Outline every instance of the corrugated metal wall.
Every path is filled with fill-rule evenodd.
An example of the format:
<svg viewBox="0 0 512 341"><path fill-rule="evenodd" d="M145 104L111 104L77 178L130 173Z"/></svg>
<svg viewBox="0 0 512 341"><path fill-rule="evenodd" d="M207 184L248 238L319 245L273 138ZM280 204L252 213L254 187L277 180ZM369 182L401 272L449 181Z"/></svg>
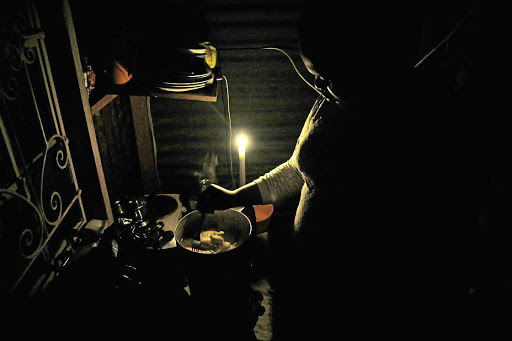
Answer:
<svg viewBox="0 0 512 341"><path fill-rule="evenodd" d="M137 150L136 139L133 126L132 110L130 104L130 98L126 96L118 96L111 102L102 109L101 114L94 115L93 119L106 182L110 197L112 201L118 200L125 195L130 195L143 192L142 180L139 171L139 161L137 157Z"/></svg>
<svg viewBox="0 0 512 341"><path fill-rule="evenodd" d="M286 160L291 154L303 123L317 95L296 74L287 58L279 52L259 49L265 46L283 47L291 56L299 69L308 79L312 79L304 67L297 50L298 40L296 29L302 6L306 0L259 0L239 1L203 0L202 5L209 28L210 39L219 50L218 76L226 76L229 83L230 103L233 132L245 131L251 140L247 150L247 181L251 181ZM158 155L158 163L162 190L169 192L197 191L198 180L206 175L202 174L204 161L208 167L211 163L205 157L212 154L217 157L216 178L210 176L215 182L229 187L231 183L227 150L227 103L225 82L221 80L218 84L218 101L214 103L171 100L153 97L151 101ZM476 8L465 24L422 65L421 69L432 77L440 79L456 92L469 98L487 88L482 84L489 84L485 76L489 58L486 52L477 53L483 45L495 48L501 44L499 20L493 20L494 25L489 26L488 20L499 14L492 6ZM422 5L425 17L421 18L418 46L418 60L428 52L454 29L469 12L471 5L461 2L456 2L450 5ZM234 144L234 179L238 181L238 168L236 147ZM498 45L493 45L488 41L497 41Z"/></svg>
<svg viewBox="0 0 512 341"><path fill-rule="evenodd" d="M233 136L243 130L249 139L246 155L246 169L248 182L272 169L289 158L306 117L316 97L316 93L299 78L286 56L277 51L263 50L258 47L271 46L283 47L290 55L301 72L310 80L298 54L296 28L302 1L204 1L204 9L209 28L210 38L219 51L218 76L225 76L228 80ZM162 191L178 193L195 193L200 178L206 177L223 186L232 186L228 153L228 123L226 81L218 81L218 99L216 103L173 100L155 97L150 100L158 155L158 165ZM234 179L238 185L238 154L235 141L232 142ZM211 170L215 167L215 177L209 172L204 172L205 167Z"/></svg>

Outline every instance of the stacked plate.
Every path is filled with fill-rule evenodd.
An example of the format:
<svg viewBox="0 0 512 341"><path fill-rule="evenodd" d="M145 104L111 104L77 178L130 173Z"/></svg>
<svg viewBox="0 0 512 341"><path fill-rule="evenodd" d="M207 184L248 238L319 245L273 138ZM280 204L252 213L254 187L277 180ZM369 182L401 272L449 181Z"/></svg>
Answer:
<svg viewBox="0 0 512 341"><path fill-rule="evenodd" d="M205 48L197 48L195 49L173 49L167 52L156 62L146 64L144 68L142 79L146 86L164 91L181 92L195 90L211 85L214 81L214 76L211 69L205 60Z"/></svg>
<svg viewBox="0 0 512 341"><path fill-rule="evenodd" d="M166 91L179 92L189 91L199 89L211 84L215 81L211 72L212 71L201 74L196 74L192 72L188 73L179 73L167 74L168 77L164 77L167 75L163 72L160 73L161 77L158 79L145 80L145 83L151 87Z"/></svg>

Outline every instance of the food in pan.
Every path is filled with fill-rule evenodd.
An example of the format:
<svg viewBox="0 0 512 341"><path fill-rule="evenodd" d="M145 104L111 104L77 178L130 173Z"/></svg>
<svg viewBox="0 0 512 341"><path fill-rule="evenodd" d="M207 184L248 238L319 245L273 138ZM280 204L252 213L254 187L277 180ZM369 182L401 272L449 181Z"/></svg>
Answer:
<svg viewBox="0 0 512 341"><path fill-rule="evenodd" d="M211 230L207 230L201 232L199 236L200 237L199 241L191 239L187 241L182 240L181 242L184 247L189 250L200 253L219 253L228 251L236 247L236 243L231 243L228 241L226 239L224 231Z"/></svg>
<svg viewBox="0 0 512 341"><path fill-rule="evenodd" d="M203 249L208 250L212 250L216 253L219 252L223 252L228 250L233 246L229 242L225 241L224 236L224 231L218 231L210 230L208 231L204 231L200 233L200 245Z"/></svg>

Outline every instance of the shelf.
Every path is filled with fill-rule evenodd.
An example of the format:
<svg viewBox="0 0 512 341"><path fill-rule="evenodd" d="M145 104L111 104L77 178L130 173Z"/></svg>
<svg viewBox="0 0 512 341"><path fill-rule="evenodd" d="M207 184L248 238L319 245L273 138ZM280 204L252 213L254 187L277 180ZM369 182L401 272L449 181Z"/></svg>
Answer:
<svg viewBox="0 0 512 341"><path fill-rule="evenodd" d="M93 115L97 114L100 110L119 95L138 96L147 96L155 98L166 98L182 100L186 100L210 102L217 102L217 84L215 81L213 84L201 89L183 92L174 92L155 89L147 89L135 83L122 86L113 86L107 89L95 89L99 90L90 97L91 108L91 114Z"/></svg>
<svg viewBox="0 0 512 341"><path fill-rule="evenodd" d="M98 100L92 105L91 106L91 114L94 115L96 114L109 103L117 97L119 95L112 95L109 94L105 95Z"/></svg>
<svg viewBox="0 0 512 341"><path fill-rule="evenodd" d="M198 101L213 102L217 102L217 87L216 83L211 85L202 89L192 91L184 92L173 92L160 90L156 91L151 91L153 95L158 97L167 98Z"/></svg>
<svg viewBox="0 0 512 341"><path fill-rule="evenodd" d="M107 94L128 95L145 96L166 98L201 101L212 102L217 102L217 87L216 82L206 87L196 90L181 92L166 91L158 89L144 87L137 82L133 83L130 83L125 86L116 86L106 90Z"/></svg>

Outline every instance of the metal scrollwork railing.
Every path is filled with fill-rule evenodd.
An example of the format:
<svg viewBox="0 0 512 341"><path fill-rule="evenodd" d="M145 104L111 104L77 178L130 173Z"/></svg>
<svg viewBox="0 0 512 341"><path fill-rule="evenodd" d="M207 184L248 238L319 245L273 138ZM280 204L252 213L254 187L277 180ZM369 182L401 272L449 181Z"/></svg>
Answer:
<svg viewBox="0 0 512 341"><path fill-rule="evenodd" d="M50 221L46 212L45 208L43 195L44 189L45 172L49 151L54 140L61 140L65 147L66 148L59 148L56 153L55 158L55 163L60 170L66 169L68 162L69 151L68 150L68 140L63 137L59 135L53 135L48 141L44 155L42 168L40 190L40 199L42 215L44 218L46 223L50 225L55 225L61 219L62 215L62 209L63 207L62 198L58 191L52 191L50 198L50 209L54 212L59 212L54 219Z"/></svg>
<svg viewBox="0 0 512 341"><path fill-rule="evenodd" d="M0 199L8 200L12 197L18 199L28 207L29 207L39 220L39 226L36 228L32 226L23 227L19 235L19 253L25 258L30 259L40 252L43 241L43 236L46 231L46 227L39 209L29 200L24 196L11 190L4 189L0 189ZM1 224L0 227L0 237L6 233L3 229L8 227Z"/></svg>
<svg viewBox="0 0 512 341"><path fill-rule="evenodd" d="M71 156L69 141L66 135L44 41L45 35L39 24L35 2L27 0L18 9L9 22L0 22L0 209L0 265L5 270L0 281L0 295L20 291L33 293L50 280L52 271L58 266L57 259L70 245L65 231L80 229L87 222Z"/></svg>
<svg viewBox="0 0 512 341"><path fill-rule="evenodd" d="M62 171L70 171L68 141L60 135L53 135L48 141L43 158L40 179L40 190L38 203L34 203L25 196L13 190L5 189L0 189L0 203L15 199L22 203L20 210L26 216L32 216L33 219L22 219L21 222L28 224L23 226L18 226L17 241L19 255L30 262L27 265L10 290L14 290L30 268L35 259L44 251L46 246L59 226L70 210L80 197L82 193L80 189L76 192L64 202L61 193L54 189L52 189L50 194L45 197L45 179L57 177L54 171L48 173L48 169L56 168ZM7 223L0 223L0 239L6 234L4 230L20 223L20 221L13 222L8 220L10 226L5 226ZM51 150L53 158L51 163L49 156ZM53 163L55 167L48 166ZM51 214L51 218L47 217Z"/></svg>

